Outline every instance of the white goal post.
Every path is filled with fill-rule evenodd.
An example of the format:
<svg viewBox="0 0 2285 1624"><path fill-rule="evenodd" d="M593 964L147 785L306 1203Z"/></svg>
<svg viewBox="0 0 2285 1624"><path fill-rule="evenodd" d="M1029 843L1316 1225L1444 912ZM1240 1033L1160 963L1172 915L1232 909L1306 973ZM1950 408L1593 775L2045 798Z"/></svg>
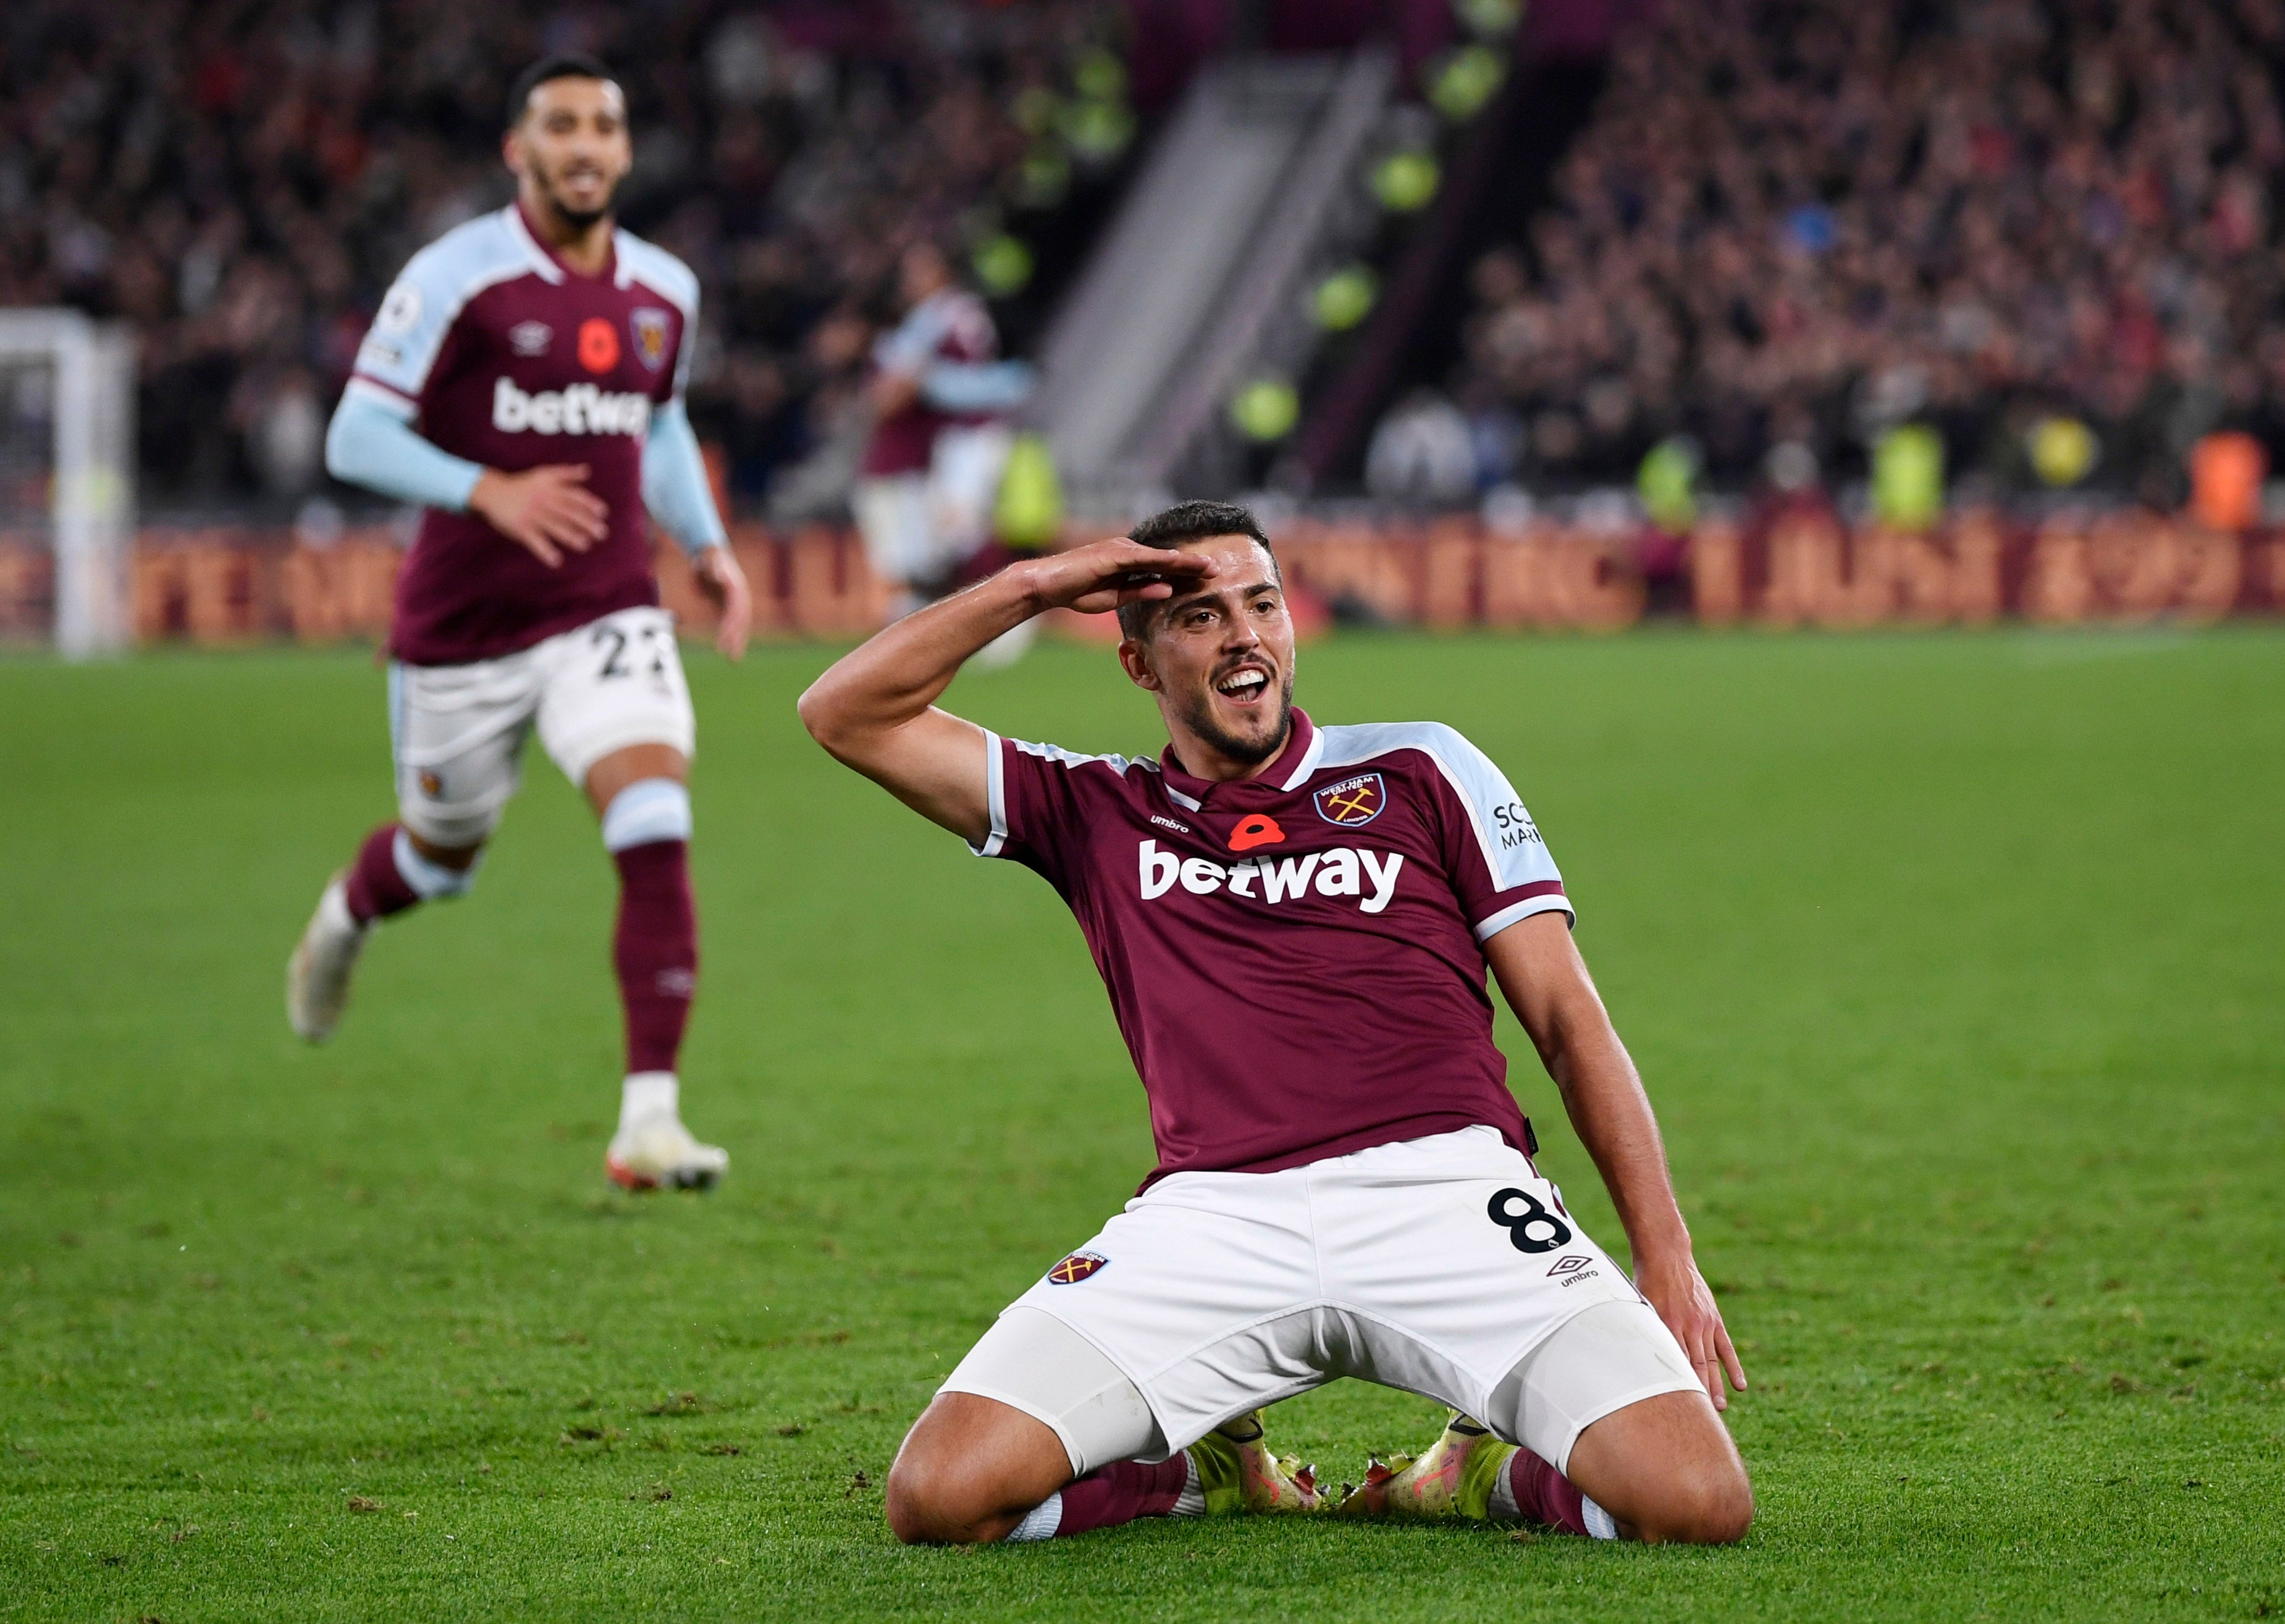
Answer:
<svg viewBox="0 0 2285 1624"><path fill-rule="evenodd" d="M0 365L45 363L53 368L51 522L53 554L55 645L67 659L84 659L120 651L130 643L128 553L135 522L135 343L124 323L98 323L73 310L0 310Z"/></svg>

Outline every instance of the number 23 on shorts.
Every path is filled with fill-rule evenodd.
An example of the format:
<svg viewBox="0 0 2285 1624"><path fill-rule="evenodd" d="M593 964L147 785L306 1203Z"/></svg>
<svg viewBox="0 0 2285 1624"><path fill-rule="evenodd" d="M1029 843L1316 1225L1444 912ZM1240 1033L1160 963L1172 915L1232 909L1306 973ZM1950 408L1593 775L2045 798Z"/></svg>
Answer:
<svg viewBox="0 0 2285 1624"><path fill-rule="evenodd" d="M648 675L663 681L667 674L664 657L658 647L658 639L671 634L656 624L641 624L634 632L645 647L633 655L634 665L627 663L630 638L626 628L608 623L595 624L590 631L590 646L603 651L603 661L596 674L599 680L609 680L635 676L648 654Z"/></svg>

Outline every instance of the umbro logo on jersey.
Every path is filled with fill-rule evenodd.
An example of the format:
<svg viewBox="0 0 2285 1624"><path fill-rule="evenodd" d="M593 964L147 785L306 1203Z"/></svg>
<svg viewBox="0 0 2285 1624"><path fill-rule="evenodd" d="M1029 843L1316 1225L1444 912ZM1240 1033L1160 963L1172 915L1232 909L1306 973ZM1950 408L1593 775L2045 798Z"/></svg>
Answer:
<svg viewBox="0 0 2285 1624"><path fill-rule="evenodd" d="M1046 1276L1050 1284L1065 1285L1083 1281L1106 1266L1110 1259L1100 1255L1084 1251L1072 1253L1053 1267Z"/></svg>
<svg viewBox="0 0 2285 1624"><path fill-rule="evenodd" d="M1205 858L1184 858L1159 851L1154 839L1142 842L1138 852L1141 896L1145 902L1166 896L1178 885L1186 892L1204 896L1226 889L1230 894L1275 906L1314 893L1325 898L1356 897L1361 912L1378 915L1393 898L1404 856L1345 847L1283 858L1246 858L1229 867Z"/></svg>
<svg viewBox="0 0 2285 1624"><path fill-rule="evenodd" d="M1323 820L1344 827L1354 827L1370 822L1384 810L1387 800L1384 778L1378 773L1362 774L1315 791L1312 799L1316 811Z"/></svg>
<svg viewBox="0 0 2285 1624"><path fill-rule="evenodd" d="M536 320L528 320L518 324L510 329L507 335L511 348L517 356L529 358L542 357L547 353L552 342L553 330L547 324Z"/></svg>
<svg viewBox="0 0 2285 1624"><path fill-rule="evenodd" d="M576 384L561 390L525 392L506 377L496 381L491 423L495 429L509 433L590 435L624 434L640 438L647 435L652 403L646 396L632 392L607 392L592 384Z"/></svg>
<svg viewBox="0 0 2285 1624"><path fill-rule="evenodd" d="M1565 1275L1589 1266L1590 1259L1583 1256L1574 1254L1566 1256L1559 1259L1547 1272L1550 1277Z"/></svg>

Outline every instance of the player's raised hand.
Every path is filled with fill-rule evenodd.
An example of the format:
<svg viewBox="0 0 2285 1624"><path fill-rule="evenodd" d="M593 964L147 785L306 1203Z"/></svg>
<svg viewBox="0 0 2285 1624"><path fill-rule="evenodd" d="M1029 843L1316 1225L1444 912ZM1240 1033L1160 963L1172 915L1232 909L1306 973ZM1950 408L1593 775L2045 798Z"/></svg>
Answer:
<svg viewBox="0 0 2285 1624"><path fill-rule="evenodd" d="M1731 1388L1742 1393L1747 1387L1747 1378L1712 1292L1694 1262L1687 1254L1679 1259L1646 1262L1639 1267L1636 1284L1677 1339L1716 1409L1725 1409L1724 1376Z"/></svg>
<svg viewBox="0 0 2285 1624"><path fill-rule="evenodd" d="M584 553L608 535L609 506L585 485L589 470L585 465L546 465L514 474L488 469L481 475L470 497L469 506L505 537L527 549L549 569L561 567L563 552Z"/></svg>
<svg viewBox="0 0 2285 1624"><path fill-rule="evenodd" d="M718 649L733 662L742 659L749 640L752 614L750 590L739 563L726 544L707 547L696 560L695 573L698 588L720 611L716 639Z"/></svg>
<svg viewBox="0 0 2285 1624"><path fill-rule="evenodd" d="M1213 575L1216 567L1211 560L1192 552L1149 547L1120 537L1028 561L1028 585L1044 608L1066 608L1086 614L1108 613L1128 602L1168 599L1177 591Z"/></svg>

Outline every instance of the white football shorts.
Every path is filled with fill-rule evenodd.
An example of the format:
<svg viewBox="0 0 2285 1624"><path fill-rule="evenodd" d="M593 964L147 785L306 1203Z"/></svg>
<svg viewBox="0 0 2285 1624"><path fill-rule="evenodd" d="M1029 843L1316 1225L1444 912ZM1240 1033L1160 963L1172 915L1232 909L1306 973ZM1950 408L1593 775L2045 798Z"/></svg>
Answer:
<svg viewBox="0 0 2285 1624"><path fill-rule="evenodd" d="M526 738L535 724L546 753L577 787L601 758L630 745L660 742L691 757L695 749L695 718L670 613L661 608L640 607L621 610L499 658L454 666L391 665L389 678L390 722L402 823L415 835L439 846L457 848L477 844L490 835L519 781L519 759Z"/></svg>
<svg viewBox="0 0 2285 1624"><path fill-rule="evenodd" d="M1230 1418L1347 1376L1438 1399L1562 1466L1579 1432L1603 1415L1661 1392L1701 1390L1684 1353L1625 1275L1564 1210L1559 1191L1490 1126L1477 1126L1267 1173L1181 1173L1160 1181L1028 1291L944 1384L1041 1413L1023 1390L1033 1382L993 1349L1007 1326L1009 1352L1028 1309L1051 1315L1107 1359L1137 1388L1157 1424L1151 1454L1161 1459ZM1634 1305L1635 1314L1594 1315L1598 1330L1559 1370L1526 1360L1582 1311L1600 1304Z"/></svg>
<svg viewBox="0 0 2285 1624"><path fill-rule="evenodd" d="M970 556L991 539L994 505L1013 444L1013 432L1003 424L992 423L965 428L948 428L939 432L932 447L927 493L931 536L941 567L947 568Z"/></svg>
<svg viewBox="0 0 2285 1624"><path fill-rule="evenodd" d="M991 540L995 500L1013 443L1013 433L1002 424L945 428L935 436L929 471L860 478L852 492L852 506L871 568L877 577L899 585L935 589L960 564Z"/></svg>
<svg viewBox="0 0 2285 1624"><path fill-rule="evenodd" d="M928 478L923 474L915 473L865 477L858 481L852 492L852 507L872 571L878 577L900 588L928 582L939 569L931 522Z"/></svg>

